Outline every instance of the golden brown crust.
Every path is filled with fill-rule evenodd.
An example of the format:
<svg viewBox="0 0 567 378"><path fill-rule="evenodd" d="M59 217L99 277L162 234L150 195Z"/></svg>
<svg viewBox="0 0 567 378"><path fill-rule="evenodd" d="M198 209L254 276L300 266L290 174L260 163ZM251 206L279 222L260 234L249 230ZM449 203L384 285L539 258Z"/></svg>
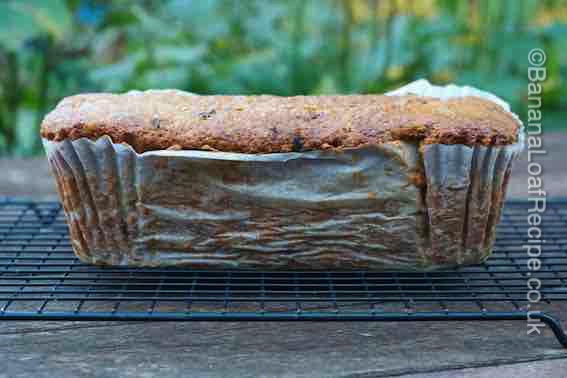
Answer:
<svg viewBox="0 0 567 378"><path fill-rule="evenodd" d="M83 137L94 139L108 134L115 143L128 143L138 152L167 149L198 149L216 151L251 153L268 153L357 147L399 140L423 141L427 144L505 145L516 142L520 125L513 116L494 103L476 97L456 98L443 101L434 98L413 96L387 96L371 95L282 97L272 96L196 96L174 90L131 92L124 94L85 94L65 98L44 120L41 127L41 135L50 140L58 141Z"/></svg>

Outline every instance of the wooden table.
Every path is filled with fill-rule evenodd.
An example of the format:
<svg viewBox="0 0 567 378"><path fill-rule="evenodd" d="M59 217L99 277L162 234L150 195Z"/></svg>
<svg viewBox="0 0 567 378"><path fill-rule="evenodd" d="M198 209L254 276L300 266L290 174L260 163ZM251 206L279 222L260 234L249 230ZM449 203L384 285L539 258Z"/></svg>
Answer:
<svg viewBox="0 0 567 378"><path fill-rule="evenodd" d="M126 376L224 376L228 377L285 376L326 377L330 376L367 377L423 373L486 366L517 364L522 362L548 360L543 367L565 366L567 355L548 330L542 336L527 336L525 323L382 323L216 323L204 322L188 323L2 322L0 326L0 353L2 357L2 372L6 377L25 376L46 377L56 375L62 377L91 376L113 376L118 372ZM497 376L492 370L488 376ZM562 310L566 315L567 305Z"/></svg>
<svg viewBox="0 0 567 378"><path fill-rule="evenodd" d="M462 376L479 377L509 376L522 377L564 377L567 366L567 350L563 349L547 329L542 336L527 336L525 322L417 323L218 323L202 322L189 323L49 322L0 322L0 377L12 377L149 376L175 376L254 377L258 376L353 377L399 376L444 377ZM0 160L0 195L18 195L36 199L55 199L54 185L43 159L30 160ZM562 146L567 142L567 134L548 134L544 141L548 153L544 162L544 178L549 196L567 196L567 178L564 167ZM527 171L525 157L516 167L510 187L510 195L525 197ZM567 304L553 307L553 311L567 326Z"/></svg>

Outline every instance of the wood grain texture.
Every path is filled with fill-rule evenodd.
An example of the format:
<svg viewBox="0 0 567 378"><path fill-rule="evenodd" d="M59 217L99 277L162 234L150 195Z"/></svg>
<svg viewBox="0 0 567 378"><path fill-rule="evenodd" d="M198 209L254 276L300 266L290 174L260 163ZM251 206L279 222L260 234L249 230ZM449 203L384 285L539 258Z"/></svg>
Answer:
<svg viewBox="0 0 567 378"><path fill-rule="evenodd" d="M509 322L489 323L339 323L213 323L209 322L187 323L144 323L2 322L0 326L0 352L6 377L30 376L41 377L52 376L56 371L59 377L93 376L106 377L119 375L128 377L147 376L276 377L369 377L501 364L538 359L556 358L567 354L547 330L543 336L526 336L526 324ZM565 313L566 307L556 309Z"/></svg>

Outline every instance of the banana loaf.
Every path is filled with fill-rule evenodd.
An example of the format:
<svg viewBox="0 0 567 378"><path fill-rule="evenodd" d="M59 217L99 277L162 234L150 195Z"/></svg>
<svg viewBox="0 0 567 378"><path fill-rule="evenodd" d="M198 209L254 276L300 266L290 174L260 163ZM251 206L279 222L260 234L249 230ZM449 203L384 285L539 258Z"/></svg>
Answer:
<svg viewBox="0 0 567 378"><path fill-rule="evenodd" d="M370 95L294 97L258 96L198 96L174 90L80 95L65 99L43 121L41 132L67 218L74 251L83 261L96 264L144 266L185 265L193 268L314 269L397 269L426 270L480 263L490 255L513 161L523 147L522 125L505 103L490 94L466 87L437 87L421 81L384 96Z"/></svg>

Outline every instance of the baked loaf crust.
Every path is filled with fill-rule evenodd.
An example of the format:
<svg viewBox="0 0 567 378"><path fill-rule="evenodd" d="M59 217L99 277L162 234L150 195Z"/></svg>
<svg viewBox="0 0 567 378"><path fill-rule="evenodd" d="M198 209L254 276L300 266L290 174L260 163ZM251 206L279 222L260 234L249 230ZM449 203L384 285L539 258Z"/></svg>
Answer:
<svg viewBox="0 0 567 378"><path fill-rule="evenodd" d="M143 92L136 91L123 94L83 94L64 99L44 120L41 127L41 136L51 141L74 140L85 137L94 140L104 135L109 135L114 143L127 143L138 152L169 149L198 150L250 153L267 153L350 148L381 144L394 141L413 141L428 144L454 144L496 146L509 145L517 141L520 124L512 115L493 102L476 97L453 98L445 100L411 95L401 96L366 95L277 97L273 96L199 96L175 90L152 90Z"/></svg>

